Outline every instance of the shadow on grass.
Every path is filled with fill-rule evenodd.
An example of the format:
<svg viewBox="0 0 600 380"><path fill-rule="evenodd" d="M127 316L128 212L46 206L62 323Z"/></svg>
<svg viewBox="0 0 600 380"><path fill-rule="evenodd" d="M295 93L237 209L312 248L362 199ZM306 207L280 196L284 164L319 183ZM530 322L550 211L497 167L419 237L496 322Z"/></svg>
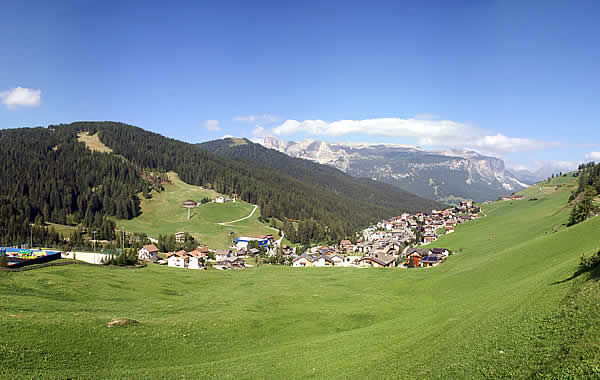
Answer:
<svg viewBox="0 0 600 380"><path fill-rule="evenodd" d="M553 282L551 285L556 285L568 282L586 273L590 273L590 280L593 280L598 281L600 278L600 264L596 264L593 268L589 268L582 266L574 273L569 277L563 280Z"/></svg>

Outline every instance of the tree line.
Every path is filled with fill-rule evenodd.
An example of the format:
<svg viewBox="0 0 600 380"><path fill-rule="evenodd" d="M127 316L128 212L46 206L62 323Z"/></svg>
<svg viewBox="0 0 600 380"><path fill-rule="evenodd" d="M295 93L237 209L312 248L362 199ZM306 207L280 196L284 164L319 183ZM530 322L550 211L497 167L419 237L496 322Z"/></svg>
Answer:
<svg viewBox="0 0 600 380"><path fill-rule="evenodd" d="M328 172L322 172L311 181L308 169L296 163L294 167L303 173L298 179L274 165L274 159L267 166L255 161L230 158L207 151L196 145L175 140L126 124L111 122L80 122L46 127L0 130L0 240L6 242L26 241L30 232L30 225L43 226L45 222L81 226L98 231L96 239L114 240L114 222L109 218L130 219L140 214L140 201L137 193L149 198L151 189L161 191L165 171L176 171L184 182L205 187L227 195L238 194L242 200L261 206L262 218L300 221L297 228L287 228L287 238L295 242L338 240L371 223L418 206L408 198L404 200L389 195L386 187L376 191L372 185L354 185L351 179L337 175L329 188L325 180ZM113 154L93 152L77 141L77 134L82 131L92 134L98 133L100 140L113 150Z"/></svg>
<svg viewBox="0 0 600 380"><path fill-rule="evenodd" d="M594 200L600 192L600 163L589 162L589 163L579 165L578 185L576 189L571 195L568 202L574 202L575 204L571 211L568 223L569 226L579 223L594 215L600 211Z"/></svg>

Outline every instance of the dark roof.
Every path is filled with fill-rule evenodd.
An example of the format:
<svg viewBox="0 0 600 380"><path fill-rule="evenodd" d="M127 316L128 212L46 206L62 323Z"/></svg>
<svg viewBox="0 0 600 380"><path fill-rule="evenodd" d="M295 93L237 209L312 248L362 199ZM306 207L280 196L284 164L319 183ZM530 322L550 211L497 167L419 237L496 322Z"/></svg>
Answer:
<svg viewBox="0 0 600 380"><path fill-rule="evenodd" d="M415 252L422 256L427 255L428 255L430 251L429 249L417 248L412 248L408 250L406 256L410 255Z"/></svg>
<svg viewBox="0 0 600 380"><path fill-rule="evenodd" d="M381 265L386 266L395 261L395 259L393 256L383 255L376 257L370 255L362 258L356 261L361 261L370 260L375 262Z"/></svg>
<svg viewBox="0 0 600 380"><path fill-rule="evenodd" d="M444 248L432 248L431 251L432 253L437 254L442 254L446 251L450 251L448 249Z"/></svg>
<svg viewBox="0 0 600 380"><path fill-rule="evenodd" d="M313 261L313 257L309 256L305 254L301 254L303 255L298 256L291 261L294 262L302 258L304 258L311 262Z"/></svg>

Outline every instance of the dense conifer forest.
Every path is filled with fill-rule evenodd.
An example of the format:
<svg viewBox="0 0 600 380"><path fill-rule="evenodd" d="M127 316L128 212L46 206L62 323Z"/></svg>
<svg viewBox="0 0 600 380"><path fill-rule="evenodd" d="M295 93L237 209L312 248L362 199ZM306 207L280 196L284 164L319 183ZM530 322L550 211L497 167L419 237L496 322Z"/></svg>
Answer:
<svg viewBox="0 0 600 380"><path fill-rule="evenodd" d="M63 224L81 224L98 230L97 239L110 239L114 236L113 223L105 218L106 214L120 218L130 218L139 214L139 200L136 195L147 184L137 174L133 166L119 157L108 154L91 152L76 140L76 134L73 129L59 128L25 128L0 130L0 238L1 242L13 242L30 240L30 222L39 226L48 221ZM45 234L42 230L35 234Z"/></svg>
<svg viewBox="0 0 600 380"><path fill-rule="evenodd" d="M340 172L308 162L275 163L282 157L259 156L254 160L241 157L237 160L207 151L196 145L175 140L125 124L113 122L78 122L73 124L52 125L47 128L25 128L0 131L0 239L5 242L28 240L30 223L40 224L45 221L63 224L77 224L98 229L100 240L114 237L114 225L106 216L128 219L140 214L138 193L147 195L153 187L159 191L161 186L147 176L148 170L175 171L187 183L213 189L224 194L238 194L244 201L260 205L263 218L275 217L284 221L292 240L306 240L337 239L348 235L370 222L396 215L404 211L430 210L440 204L382 184L351 178ZM77 133L81 132L98 133L101 141L112 149L113 153L92 152L77 140ZM301 224L298 232L288 220L299 220ZM248 146L260 153L260 147Z"/></svg>
<svg viewBox="0 0 600 380"><path fill-rule="evenodd" d="M204 149L244 162L252 161L254 165L261 166L271 169L275 169L303 182L317 187L325 191L330 191L350 199L373 203L377 207L383 207L389 209L395 209L399 203L403 205L404 209L411 212L443 207L439 203L423 198L391 185L366 178L353 177L335 168L308 160L292 157L273 149L269 149L245 139L237 139L227 138L198 144Z"/></svg>

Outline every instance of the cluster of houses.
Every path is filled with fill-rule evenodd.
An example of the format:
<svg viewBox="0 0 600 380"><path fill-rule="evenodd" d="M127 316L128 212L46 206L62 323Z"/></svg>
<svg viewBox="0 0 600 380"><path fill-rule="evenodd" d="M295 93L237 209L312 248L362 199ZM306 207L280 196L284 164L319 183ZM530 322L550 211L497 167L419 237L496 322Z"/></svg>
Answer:
<svg viewBox="0 0 600 380"><path fill-rule="evenodd" d="M454 232L456 225L478 218L479 207L474 206L473 201L461 201L459 206L442 210L434 210L430 213L421 213L413 214L405 213L397 217L381 222L376 225L370 227L363 231L363 241L371 241L386 238L393 239L401 243L408 243L420 236L423 244L427 244L436 241L440 235Z"/></svg>
<svg viewBox="0 0 600 380"><path fill-rule="evenodd" d="M245 263L242 257L247 257L249 252L244 249L235 251L231 249L223 249L211 250L206 247L199 247L193 251L187 252L183 250L167 253L166 260L162 259L158 256L159 250L154 244L144 245L138 252L138 259L141 260L155 262L161 264L166 264L170 267L189 269L206 269L206 263L210 262L216 269L226 269L245 268ZM214 259L210 258L212 252L214 255Z"/></svg>
<svg viewBox="0 0 600 380"><path fill-rule="evenodd" d="M406 249L402 251L396 250L392 244L387 245L378 240L375 247L363 255L350 255L337 252L330 247L324 247L319 250L319 254L315 255L303 254L292 259L291 264L294 267L430 267L437 266L452 253L448 249L442 248L416 248ZM328 253L322 253L327 249Z"/></svg>
<svg viewBox="0 0 600 380"><path fill-rule="evenodd" d="M218 269L243 268L247 265L242 258L264 252L268 257L283 253L286 264L295 267L432 267L443 262L451 253L447 248L425 248L426 245L436 240L440 235L454 232L456 225L479 218L479 207L474 206L473 201L464 201L455 207L442 210L434 210L430 213L404 214L378 223L362 231L362 238L355 241L343 240L337 246L319 246L310 248L307 253L297 255L294 247L279 247L271 234L257 237L242 237L233 239L231 249L221 250L210 250L206 247L199 247L191 252L181 251L168 253L165 261L158 258L158 249L153 245L145 245L139 252L139 260L148 260L166 264L173 267L192 269L205 269L205 265L209 262ZM521 199L523 196L509 196L513 199ZM214 252L214 259L209 258ZM411 248L415 243L417 247Z"/></svg>
<svg viewBox="0 0 600 380"><path fill-rule="evenodd" d="M428 244L437 240L440 235L454 232L456 225L479 218L479 207L474 206L473 201L462 201L458 206L442 210L434 210L430 213L404 214L381 222L364 230L362 234L362 238L353 243L349 240L342 240L338 246L330 247L314 247L306 254L291 258L291 265L295 267L332 267L336 266L375 267L430 267L438 265L452 253L444 248L422 248ZM418 248L410 248L411 244L417 243Z"/></svg>

